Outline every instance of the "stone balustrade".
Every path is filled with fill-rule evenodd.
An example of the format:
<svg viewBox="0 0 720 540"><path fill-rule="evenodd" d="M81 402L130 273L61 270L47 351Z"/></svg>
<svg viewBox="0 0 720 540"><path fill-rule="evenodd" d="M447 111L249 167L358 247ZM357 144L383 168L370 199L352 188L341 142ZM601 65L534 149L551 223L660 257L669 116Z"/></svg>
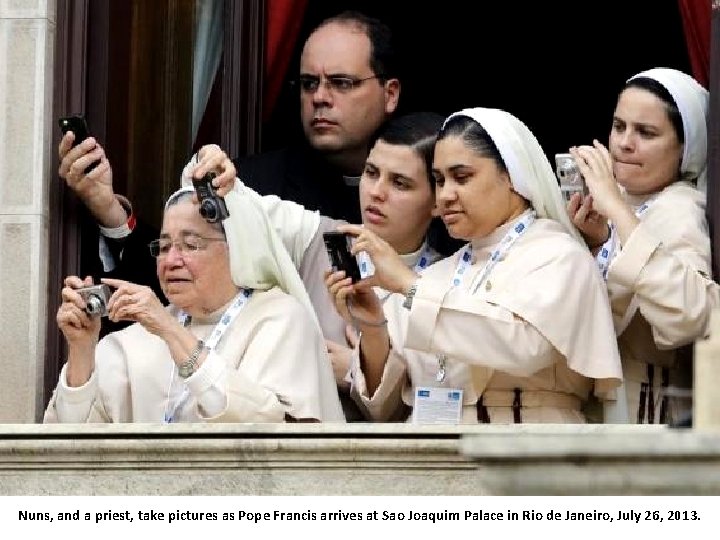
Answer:
<svg viewBox="0 0 720 540"><path fill-rule="evenodd" d="M194 425L0 425L0 495L302 495L398 495L411 493L421 495L720 494L720 434L678 430L660 426L574 425L466 426L437 427L390 424L314 425Z"/></svg>

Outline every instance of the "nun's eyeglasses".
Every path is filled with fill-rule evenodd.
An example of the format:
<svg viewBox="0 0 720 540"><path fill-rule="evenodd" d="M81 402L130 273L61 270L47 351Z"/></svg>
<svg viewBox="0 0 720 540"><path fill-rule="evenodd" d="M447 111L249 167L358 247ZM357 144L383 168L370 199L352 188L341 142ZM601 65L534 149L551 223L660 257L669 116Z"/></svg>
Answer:
<svg viewBox="0 0 720 540"><path fill-rule="evenodd" d="M204 237L200 235L192 234L188 234L175 241L168 238L162 238L154 240L148 244L150 252L153 257L160 258L166 257L174 245L178 251L184 254L191 254L206 249L209 243L215 241L225 241L225 237Z"/></svg>
<svg viewBox="0 0 720 540"><path fill-rule="evenodd" d="M300 75L298 79L292 82L293 86L297 87L304 93L311 94L316 92L322 83L324 88L330 91L341 93L347 93L360 86L365 82L374 79L381 79L383 75L375 75L364 78L358 78L345 75L330 75L322 78L314 75Z"/></svg>

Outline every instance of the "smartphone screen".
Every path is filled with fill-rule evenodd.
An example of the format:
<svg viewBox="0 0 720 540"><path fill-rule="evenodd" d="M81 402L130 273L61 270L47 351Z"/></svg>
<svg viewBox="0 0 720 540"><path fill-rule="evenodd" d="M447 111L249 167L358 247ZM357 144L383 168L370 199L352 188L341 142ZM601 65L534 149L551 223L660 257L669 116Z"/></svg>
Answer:
<svg viewBox="0 0 720 540"><path fill-rule="evenodd" d="M334 271L345 271L347 277L351 277L352 283L358 282L361 278L359 267L356 258L350 253L351 240L351 236L344 233L336 232L324 232L323 237L325 244Z"/></svg>

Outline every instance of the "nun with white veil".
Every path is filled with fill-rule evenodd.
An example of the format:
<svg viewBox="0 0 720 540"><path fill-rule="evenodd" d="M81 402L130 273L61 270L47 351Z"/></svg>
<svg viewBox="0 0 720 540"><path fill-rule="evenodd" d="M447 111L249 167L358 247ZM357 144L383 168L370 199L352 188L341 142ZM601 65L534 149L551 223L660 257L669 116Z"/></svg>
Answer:
<svg viewBox="0 0 720 540"><path fill-rule="evenodd" d="M374 276L354 284L340 272L329 274L326 283L340 311L348 309L365 322L352 374L355 395L379 421L397 407L398 398L413 410L412 421L420 423L585 423L582 406L593 391L602 398L614 399L622 374L605 286L594 262L568 218L554 173L535 137L522 122L502 110L477 108L463 110L448 117L438 137L433 163L437 208L451 236L468 241L458 252L417 274L403 266L387 244L366 229L350 226L341 229L357 236L353 251L367 251L376 268ZM393 292L387 320L368 288L374 284Z"/></svg>
<svg viewBox="0 0 720 540"><path fill-rule="evenodd" d="M57 320L68 344L68 358L45 414L44 422L144 422L254 422L313 421L344 422L331 367L317 319L298 274L262 208L253 199L230 192L225 199L230 216L221 223L208 223L200 214L190 186L173 193L166 204L160 238L150 243L150 252L156 257L158 278L170 305L164 308L150 288L119 280L102 280L115 289L107 304L110 319L134 321L133 325L98 340L100 320L85 313L85 302L76 289L90 283L75 276L66 278Z"/></svg>
<svg viewBox="0 0 720 540"><path fill-rule="evenodd" d="M595 256L607 283L623 365L630 418L636 423L674 423L686 420L692 409L692 368L688 345L707 335L711 310L719 304L718 286L711 278L711 248L705 211L706 193L708 92L688 74L669 68L655 68L637 74L628 80L617 101L607 148L597 141L592 145L571 149L589 188L590 196L571 200L568 210Z"/></svg>

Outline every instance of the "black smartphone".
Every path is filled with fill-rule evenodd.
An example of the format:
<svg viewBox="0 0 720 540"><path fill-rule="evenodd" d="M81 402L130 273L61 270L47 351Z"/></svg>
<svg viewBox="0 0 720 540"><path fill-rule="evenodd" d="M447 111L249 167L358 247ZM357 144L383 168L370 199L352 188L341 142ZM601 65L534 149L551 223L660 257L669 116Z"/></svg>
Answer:
<svg viewBox="0 0 720 540"><path fill-rule="evenodd" d="M325 232L323 235L324 242L334 271L345 271L347 277L351 277L352 283L358 282L361 278L359 267L356 258L350 253L351 241L351 236L345 233L337 232Z"/></svg>
<svg viewBox="0 0 720 540"><path fill-rule="evenodd" d="M75 137L73 144L73 148L89 137L89 133L85 119L79 115L72 115L74 116L63 117L59 119L59 126L64 136L68 131L72 131Z"/></svg>
<svg viewBox="0 0 720 540"><path fill-rule="evenodd" d="M63 135L70 131L72 131L75 137L72 147L75 147L89 137L89 131L84 117L79 115L71 115L73 116L61 117L59 120L59 125ZM87 174L93 170L101 162L98 160L87 167L84 172Z"/></svg>

